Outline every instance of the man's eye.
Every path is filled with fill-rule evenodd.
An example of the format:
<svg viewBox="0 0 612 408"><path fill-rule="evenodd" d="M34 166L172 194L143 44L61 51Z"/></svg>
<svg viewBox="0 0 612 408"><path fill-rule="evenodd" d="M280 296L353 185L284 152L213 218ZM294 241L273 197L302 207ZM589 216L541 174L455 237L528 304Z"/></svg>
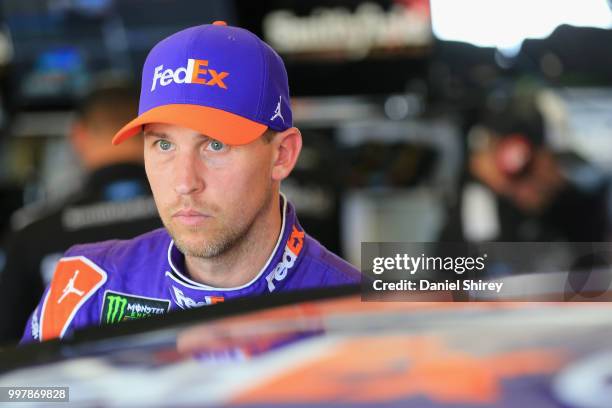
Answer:
<svg viewBox="0 0 612 408"><path fill-rule="evenodd" d="M227 146L223 143L219 141L215 140L211 140L208 146L208 150L211 150L217 152L223 151L226 147Z"/></svg>
<svg viewBox="0 0 612 408"><path fill-rule="evenodd" d="M159 140L158 142L159 148L163 151L167 151L171 149L172 147L172 143L166 140Z"/></svg>

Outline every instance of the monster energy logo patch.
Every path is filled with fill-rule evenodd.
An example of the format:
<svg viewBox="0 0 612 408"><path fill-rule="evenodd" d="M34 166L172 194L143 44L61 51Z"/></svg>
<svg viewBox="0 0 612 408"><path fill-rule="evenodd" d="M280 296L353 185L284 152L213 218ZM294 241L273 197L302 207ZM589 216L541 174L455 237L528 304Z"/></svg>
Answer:
<svg viewBox="0 0 612 408"><path fill-rule="evenodd" d="M169 300L151 298L136 296L110 291L106 291L101 316L101 323L110 324L128 320L138 319L166 313L169 309L170 304Z"/></svg>

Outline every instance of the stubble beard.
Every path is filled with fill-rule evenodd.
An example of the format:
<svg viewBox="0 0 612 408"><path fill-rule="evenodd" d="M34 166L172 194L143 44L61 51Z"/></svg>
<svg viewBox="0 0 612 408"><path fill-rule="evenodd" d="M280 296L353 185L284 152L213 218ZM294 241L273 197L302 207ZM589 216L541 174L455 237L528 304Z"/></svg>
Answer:
<svg viewBox="0 0 612 408"><path fill-rule="evenodd" d="M252 221L250 225L239 227L233 226L226 228L215 237L207 240L194 243L184 239L170 228L166 227L169 231L174 240L176 247L186 256L202 258L215 258L229 251L229 249L236 246L243 238L246 233L252 226ZM190 232L199 236L206 233L206 228L189 228Z"/></svg>
<svg viewBox="0 0 612 408"><path fill-rule="evenodd" d="M172 237L177 248L186 256L208 259L220 257L228 253L233 249L240 248L242 243L250 236L257 219L265 213L271 204L272 198L271 191L268 191L262 204L250 219L240 222L240 218L233 224L222 226L221 229L215 237L206 237L209 239L194 243L182 238L180 233L168 222L164 221L164 225ZM193 227L189 229L190 233L199 236L207 234L207 227Z"/></svg>

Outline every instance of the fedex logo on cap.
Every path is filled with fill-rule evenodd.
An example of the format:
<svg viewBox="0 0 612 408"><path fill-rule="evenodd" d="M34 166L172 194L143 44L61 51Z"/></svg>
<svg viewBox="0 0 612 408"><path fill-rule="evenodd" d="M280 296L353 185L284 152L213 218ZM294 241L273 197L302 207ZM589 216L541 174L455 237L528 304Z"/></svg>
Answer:
<svg viewBox="0 0 612 408"><path fill-rule="evenodd" d="M156 88L158 81L160 86L166 86L172 83L183 84L181 83L196 84L211 86L217 86L223 89L228 89L226 85L223 81L230 74L227 72L218 72L214 69L208 68L208 60L192 59L188 59L186 67L181 67L175 70L169 69L164 70L164 66L160 65L155 68L151 90L152 93Z"/></svg>

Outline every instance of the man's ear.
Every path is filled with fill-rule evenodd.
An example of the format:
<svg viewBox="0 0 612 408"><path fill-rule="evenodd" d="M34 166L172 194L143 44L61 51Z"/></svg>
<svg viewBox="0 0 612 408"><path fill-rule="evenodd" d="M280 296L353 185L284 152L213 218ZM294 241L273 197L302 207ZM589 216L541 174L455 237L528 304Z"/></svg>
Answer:
<svg viewBox="0 0 612 408"><path fill-rule="evenodd" d="M275 154L272 172L272 178L276 181L280 181L286 178L294 168L302 148L302 139L301 132L295 126L277 134L272 141L275 147Z"/></svg>

